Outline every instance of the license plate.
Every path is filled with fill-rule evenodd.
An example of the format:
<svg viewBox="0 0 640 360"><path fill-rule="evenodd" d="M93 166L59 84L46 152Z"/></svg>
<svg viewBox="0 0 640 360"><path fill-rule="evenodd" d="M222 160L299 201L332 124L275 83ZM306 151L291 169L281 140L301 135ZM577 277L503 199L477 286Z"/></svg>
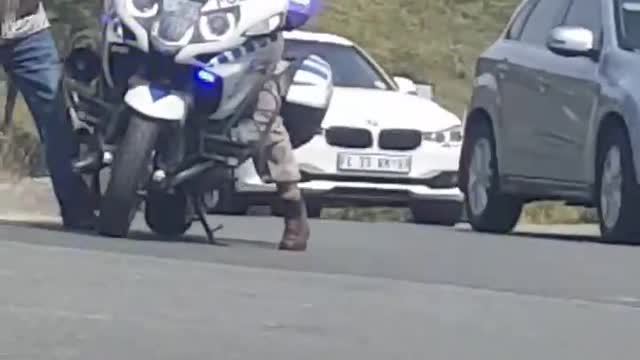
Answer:
<svg viewBox="0 0 640 360"><path fill-rule="evenodd" d="M338 155L338 169L344 171L382 172L391 173L409 173L411 170L411 157L407 156L394 156L386 155L364 154L356 154L342 153Z"/></svg>

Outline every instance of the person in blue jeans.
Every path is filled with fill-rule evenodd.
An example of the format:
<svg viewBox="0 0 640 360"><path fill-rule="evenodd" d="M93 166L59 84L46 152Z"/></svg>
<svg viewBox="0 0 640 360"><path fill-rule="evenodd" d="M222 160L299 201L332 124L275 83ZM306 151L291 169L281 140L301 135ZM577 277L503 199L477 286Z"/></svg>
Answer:
<svg viewBox="0 0 640 360"><path fill-rule="evenodd" d="M22 94L35 122L39 135L44 147L46 159L55 195L59 203L63 226L72 230L91 230L95 223L95 215L88 187L79 174L73 173L72 162L78 152L79 144L73 131L72 125L67 113L62 88L62 64L50 29L50 25L42 2L38 0L0 0L0 63L11 80Z"/></svg>

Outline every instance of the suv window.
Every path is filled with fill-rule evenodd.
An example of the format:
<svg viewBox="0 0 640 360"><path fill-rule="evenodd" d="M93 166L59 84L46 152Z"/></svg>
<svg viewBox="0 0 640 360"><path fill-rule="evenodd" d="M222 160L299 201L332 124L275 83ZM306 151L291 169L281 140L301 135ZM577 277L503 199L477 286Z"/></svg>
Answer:
<svg viewBox="0 0 640 360"><path fill-rule="evenodd" d="M616 3L616 28L620 46L623 49L635 51L640 50L640 0L618 0Z"/></svg>
<svg viewBox="0 0 640 360"><path fill-rule="evenodd" d="M599 43L602 29L601 4L601 0L573 0L564 21L564 25L575 26L580 26L590 30L593 32L597 43Z"/></svg>
<svg viewBox="0 0 640 360"><path fill-rule="evenodd" d="M536 4L538 0L528 0L521 8L511 25L507 33L506 38L509 39L517 39L519 38L525 23L531 11L532 7Z"/></svg>
<svg viewBox="0 0 640 360"><path fill-rule="evenodd" d="M560 23L563 14L565 14L568 4L570 0L540 0L536 5L530 15L521 35L521 41L536 45L544 46L551 30Z"/></svg>

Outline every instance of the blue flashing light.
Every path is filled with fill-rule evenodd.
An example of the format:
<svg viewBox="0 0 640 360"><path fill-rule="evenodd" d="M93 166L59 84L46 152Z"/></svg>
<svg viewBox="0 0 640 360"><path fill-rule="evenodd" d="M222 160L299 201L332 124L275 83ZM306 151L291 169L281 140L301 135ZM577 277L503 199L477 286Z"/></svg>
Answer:
<svg viewBox="0 0 640 360"><path fill-rule="evenodd" d="M217 76L211 72L208 71L204 69L202 69L197 72L197 78L201 81L205 83L212 84L216 82Z"/></svg>

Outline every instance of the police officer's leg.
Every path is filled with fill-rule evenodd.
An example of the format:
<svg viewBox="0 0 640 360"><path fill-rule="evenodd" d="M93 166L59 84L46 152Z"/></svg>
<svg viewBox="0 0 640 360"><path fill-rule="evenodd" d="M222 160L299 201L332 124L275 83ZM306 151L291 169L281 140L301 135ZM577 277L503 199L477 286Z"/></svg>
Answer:
<svg viewBox="0 0 640 360"><path fill-rule="evenodd" d="M299 169L289 137L280 114L281 100L276 82L270 81L265 84L259 98L256 111L253 117L262 129L266 129L273 120L267 136L267 140L254 159L257 171L265 182L275 182L277 187L279 197L283 204L285 227L280 247L282 250L305 251L310 232L306 210L298 183L301 178Z"/></svg>
<svg viewBox="0 0 640 360"><path fill-rule="evenodd" d="M67 116L61 85L61 74L62 68L52 35L49 30L44 30L19 41L9 48L10 53L5 64L6 70L17 85L25 100L36 123L45 149L46 158L55 194L59 203L64 225L71 228L87 229L93 226L94 216L88 189L81 177L72 171L72 159L77 156L78 144L73 132L71 123Z"/></svg>

